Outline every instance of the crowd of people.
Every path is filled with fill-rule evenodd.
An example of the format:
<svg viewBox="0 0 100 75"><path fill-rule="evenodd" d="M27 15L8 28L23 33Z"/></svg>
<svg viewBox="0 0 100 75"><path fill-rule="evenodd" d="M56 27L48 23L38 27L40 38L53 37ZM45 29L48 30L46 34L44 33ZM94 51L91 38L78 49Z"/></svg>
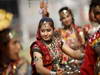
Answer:
<svg viewBox="0 0 100 75"><path fill-rule="evenodd" d="M19 56L19 53L22 48L21 49L21 44L18 39L18 36L15 35L17 34L13 29L12 30L10 25L12 24L13 17L14 15L3 9L0 9L0 75L99 75L100 73L100 28L100 1L98 0L91 0L89 11L89 19L91 23L92 24L87 24L82 26L76 25L74 21L75 21L74 16L71 9L70 8L66 6L61 8L58 12L61 24L61 28L59 28L57 29L53 20L50 16L50 14L48 11L48 3L41 0L40 5L40 7L42 11L42 16L39 22L36 37L35 35L36 40L34 40L30 47L30 51L31 63L30 63L24 58Z"/></svg>

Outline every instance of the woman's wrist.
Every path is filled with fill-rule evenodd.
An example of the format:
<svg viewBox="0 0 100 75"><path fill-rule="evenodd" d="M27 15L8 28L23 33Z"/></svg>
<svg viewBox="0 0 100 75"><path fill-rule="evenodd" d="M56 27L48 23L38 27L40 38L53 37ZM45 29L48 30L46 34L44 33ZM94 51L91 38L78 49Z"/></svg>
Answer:
<svg viewBox="0 0 100 75"><path fill-rule="evenodd" d="M57 73L53 71L50 71L50 75L56 75Z"/></svg>
<svg viewBox="0 0 100 75"><path fill-rule="evenodd" d="M85 54L83 53L81 53L79 59L83 59Z"/></svg>

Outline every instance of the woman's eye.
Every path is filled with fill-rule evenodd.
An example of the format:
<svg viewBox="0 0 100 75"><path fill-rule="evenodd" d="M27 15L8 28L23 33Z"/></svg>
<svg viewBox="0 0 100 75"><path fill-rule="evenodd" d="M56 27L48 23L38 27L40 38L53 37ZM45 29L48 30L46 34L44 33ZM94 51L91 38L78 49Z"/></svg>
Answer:
<svg viewBox="0 0 100 75"><path fill-rule="evenodd" d="M45 32L45 30L41 30L41 32Z"/></svg>
<svg viewBox="0 0 100 75"><path fill-rule="evenodd" d="M47 32L50 32L51 30L52 29L47 29Z"/></svg>
<svg viewBox="0 0 100 75"><path fill-rule="evenodd" d="M63 18L65 17L61 17L61 20L65 19Z"/></svg>
<svg viewBox="0 0 100 75"><path fill-rule="evenodd" d="M16 40L12 43L16 44L17 43L21 43L17 40Z"/></svg>

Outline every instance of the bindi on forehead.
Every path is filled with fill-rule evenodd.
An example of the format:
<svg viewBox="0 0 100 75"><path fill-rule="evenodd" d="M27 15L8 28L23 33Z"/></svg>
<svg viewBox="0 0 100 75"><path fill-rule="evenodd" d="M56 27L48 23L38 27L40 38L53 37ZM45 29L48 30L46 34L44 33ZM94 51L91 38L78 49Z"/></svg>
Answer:
<svg viewBox="0 0 100 75"><path fill-rule="evenodd" d="M69 14L69 11L68 10L64 10L61 12L61 16L65 16Z"/></svg>
<svg viewBox="0 0 100 75"><path fill-rule="evenodd" d="M62 13L64 14L68 13L68 10L63 10Z"/></svg>
<svg viewBox="0 0 100 75"><path fill-rule="evenodd" d="M46 22L45 20L42 24L41 29L43 29L54 28L51 26L51 22Z"/></svg>
<svg viewBox="0 0 100 75"><path fill-rule="evenodd" d="M44 25L45 29L46 28L50 26L47 24Z"/></svg>
<svg viewBox="0 0 100 75"><path fill-rule="evenodd" d="M43 27L45 28L50 27L49 22L44 22L42 26Z"/></svg>

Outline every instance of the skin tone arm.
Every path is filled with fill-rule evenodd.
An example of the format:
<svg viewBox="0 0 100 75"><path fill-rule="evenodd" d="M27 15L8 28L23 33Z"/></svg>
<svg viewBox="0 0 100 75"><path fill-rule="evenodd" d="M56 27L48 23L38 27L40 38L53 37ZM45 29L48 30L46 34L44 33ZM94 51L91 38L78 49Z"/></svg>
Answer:
<svg viewBox="0 0 100 75"><path fill-rule="evenodd" d="M43 65L42 55L38 52L34 52L34 55L33 53L34 56L33 55L35 64L35 65L37 72L41 74L50 75L50 70L46 69Z"/></svg>
<svg viewBox="0 0 100 75"><path fill-rule="evenodd" d="M83 54L81 50L74 50L71 48L63 41L62 49L64 53L74 58L78 59L82 59L84 56L84 52Z"/></svg>
<svg viewBox="0 0 100 75"><path fill-rule="evenodd" d="M42 75L52 75L50 73L51 71L44 67L43 64L42 55L38 52L34 52L33 56L34 54L33 58L34 57L35 66L38 73ZM62 75L63 73L63 71L58 71L57 70L56 75Z"/></svg>

